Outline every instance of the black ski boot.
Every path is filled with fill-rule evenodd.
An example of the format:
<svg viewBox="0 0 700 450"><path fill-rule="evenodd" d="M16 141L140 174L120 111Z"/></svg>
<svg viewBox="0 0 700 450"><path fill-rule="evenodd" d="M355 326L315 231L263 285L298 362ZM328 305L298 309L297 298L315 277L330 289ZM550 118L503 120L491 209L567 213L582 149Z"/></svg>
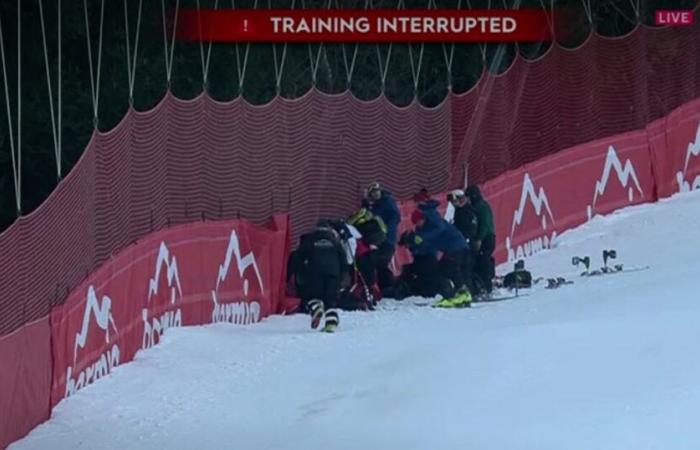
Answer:
<svg viewBox="0 0 700 450"><path fill-rule="evenodd" d="M325 317L325 323L324 328L321 330L328 333L334 333L339 323L339 317L337 309L331 309L326 312Z"/></svg>
<svg viewBox="0 0 700 450"><path fill-rule="evenodd" d="M317 329L324 315L324 305L322 301L318 299L313 299L308 302L308 305L311 317L311 329Z"/></svg>

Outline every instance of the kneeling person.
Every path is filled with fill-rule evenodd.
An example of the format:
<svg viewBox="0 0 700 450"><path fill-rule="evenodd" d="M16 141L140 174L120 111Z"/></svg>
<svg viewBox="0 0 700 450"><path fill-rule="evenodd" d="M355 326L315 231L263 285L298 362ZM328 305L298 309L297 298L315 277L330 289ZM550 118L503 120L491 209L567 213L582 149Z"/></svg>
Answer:
<svg viewBox="0 0 700 450"><path fill-rule="evenodd" d="M421 248L428 248L441 252L440 267L444 276L451 280L457 295L442 299L436 306L445 307L468 307L471 303L471 295L465 283L464 276L464 265L468 262L469 252L468 245L457 229L438 215L424 209L417 209L412 215L412 221L416 227L415 231L418 239L414 252L421 252Z"/></svg>
<svg viewBox="0 0 700 450"><path fill-rule="evenodd" d="M402 300L408 296L414 295L422 297L433 297L439 294L444 298L448 298L454 296L454 289L451 281L443 277L440 272L436 249L421 244L423 239L414 231L406 231L400 236L399 245L407 247L411 253L413 262L403 265L400 277L395 284L393 295L395 299Z"/></svg>
<svg viewBox="0 0 700 450"><path fill-rule="evenodd" d="M324 331L333 332L339 323L337 305L342 277L347 267L346 254L340 242L337 232L325 221L321 221L308 239L304 241L301 253L307 267L307 278L304 293L308 300L307 306L312 318L311 325L315 330L319 325L325 314L325 322Z"/></svg>

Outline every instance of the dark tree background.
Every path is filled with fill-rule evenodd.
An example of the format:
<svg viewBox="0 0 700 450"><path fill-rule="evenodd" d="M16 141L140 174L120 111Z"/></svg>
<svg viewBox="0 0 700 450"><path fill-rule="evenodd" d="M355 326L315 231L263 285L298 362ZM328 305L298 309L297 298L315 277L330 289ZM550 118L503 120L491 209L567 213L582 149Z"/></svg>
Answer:
<svg viewBox="0 0 700 450"><path fill-rule="evenodd" d="M84 2L64 0L61 8L62 148L60 177L57 169L40 13L42 5L45 25L47 55L55 112L58 86L58 0L21 0L21 62L19 76L21 82L22 212L16 209L7 108L8 99L16 146L18 80L17 61L17 0L0 3L0 16L7 72L0 95L0 232L20 215L29 213L43 201L79 159L95 127L105 131L115 126L129 108L125 7L130 29L130 48L133 55L139 0L104 0L98 120L94 121ZM413 87L409 50L417 63L421 45L393 44L384 93L396 105L407 105L416 98L425 106L435 106L444 100L451 79L453 92L464 92L475 84L484 68L496 73L506 70L519 52L524 58L536 58L547 50L549 43L491 45L459 44L454 46L454 64L449 75L443 54L451 44L425 44L418 88ZM241 86L236 57L242 60L247 45L213 44L211 52L208 83L204 84L199 44L176 44L173 51L171 90L179 98L193 98L205 89L216 100L228 100L241 96L254 105L268 102L277 94L273 57L281 58L282 45L250 44L245 80ZM654 10L662 8L695 8L699 0L556 0L554 6L566 10L568 26L557 40L564 47L577 47L594 31L606 36L622 36L633 30L637 23L652 25ZM167 90L162 5L159 0L143 0L143 5L134 82L133 108L146 111L157 104ZM321 92L336 93L351 89L358 98L371 99L381 95L382 85L376 45L359 45L351 84L347 80L343 48L350 59L356 45L325 44L318 66L316 86ZM313 86L308 44L289 44L279 94L290 99L302 95ZM432 5L439 8L486 8L551 6L549 0L433 0ZM236 8L268 7L287 8L327 8L329 0L235 0ZM97 72L101 0L87 0L87 17L92 54L93 73ZM331 5L345 8L364 8L366 0L334 0ZM373 8L398 8L399 0L373 0ZM427 8L428 0L403 0L405 8ZM166 0L167 27L172 25L175 0ZM389 44L379 46L382 63L387 59ZM180 7L196 7L196 0L180 0ZM200 7L214 8L215 0L200 0ZM218 0L218 7L232 7L230 0ZM319 44L311 44L314 56Z"/></svg>

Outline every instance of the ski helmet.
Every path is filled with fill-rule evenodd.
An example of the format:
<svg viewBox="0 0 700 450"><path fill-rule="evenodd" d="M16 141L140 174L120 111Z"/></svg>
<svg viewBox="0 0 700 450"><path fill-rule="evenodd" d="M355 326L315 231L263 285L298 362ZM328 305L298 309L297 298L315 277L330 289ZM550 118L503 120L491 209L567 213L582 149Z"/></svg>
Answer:
<svg viewBox="0 0 700 450"><path fill-rule="evenodd" d="M455 189L448 193L448 200L451 201L456 199L463 198L465 197L465 193L463 190L459 189Z"/></svg>

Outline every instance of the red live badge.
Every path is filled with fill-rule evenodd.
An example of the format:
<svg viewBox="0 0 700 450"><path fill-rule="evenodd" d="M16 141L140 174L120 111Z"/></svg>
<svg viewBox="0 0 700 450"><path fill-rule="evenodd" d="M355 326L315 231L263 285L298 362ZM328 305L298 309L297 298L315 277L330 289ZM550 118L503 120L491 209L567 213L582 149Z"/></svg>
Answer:
<svg viewBox="0 0 700 450"><path fill-rule="evenodd" d="M655 24L658 26L681 26L692 25L694 22L694 12L691 10L657 10L655 13Z"/></svg>

